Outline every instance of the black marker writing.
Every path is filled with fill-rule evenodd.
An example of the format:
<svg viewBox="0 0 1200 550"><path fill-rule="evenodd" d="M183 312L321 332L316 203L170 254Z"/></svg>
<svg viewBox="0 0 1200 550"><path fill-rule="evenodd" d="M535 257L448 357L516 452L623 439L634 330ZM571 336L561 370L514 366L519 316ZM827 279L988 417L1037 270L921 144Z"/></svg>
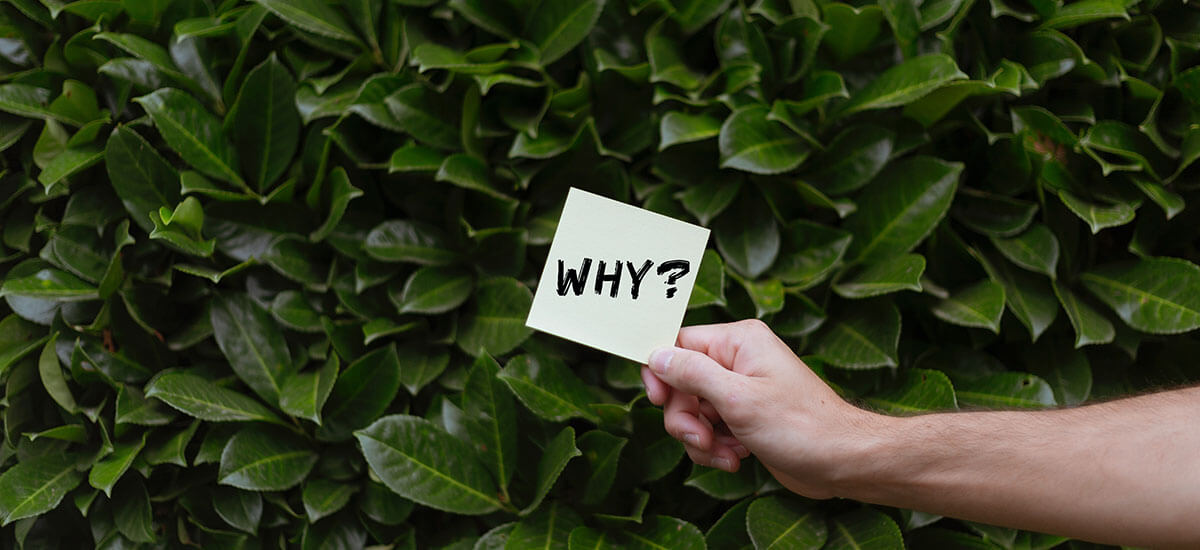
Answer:
<svg viewBox="0 0 1200 550"><path fill-rule="evenodd" d="M605 284L609 285L607 295L612 298L618 298L626 266L631 280L630 297L635 300L639 298L642 285L655 262L647 258L638 268L633 261L614 260L611 265L604 260L599 260L592 287L596 295L605 295ZM570 293L580 297L587 287L593 258L584 258L578 269L566 267L564 260L557 259L558 274L557 283L557 292L559 296L566 296ZM661 262L656 271L659 276L666 276L666 298L673 298L678 290L675 286L681 278L690 273L690 262L676 259Z"/></svg>
<svg viewBox="0 0 1200 550"><path fill-rule="evenodd" d="M619 261L615 262L615 272L612 274L606 274L606 263L602 260L600 260L595 282L595 294L602 294L603 286L605 282L612 282L611 286L610 297L617 297L622 270L622 263Z"/></svg>
<svg viewBox="0 0 1200 550"><path fill-rule="evenodd" d="M667 283L669 287L666 294L667 298L672 298L678 289L674 286L679 278L687 274L690 270L690 266L689 262L682 260L674 260L663 262L657 269L657 274L662 275L670 271L675 271L667 279Z"/></svg>
<svg viewBox="0 0 1200 550"><path fill-rule="evenodd" d="M626 262L632 279L631 295L634 300L638 299L640 285L645 275L653 264L652 260L646 260L642 267L636 271L632 262Z"/></svg>
<svg viewBox="0 0 1200 550"><path fill-rule="evenodd" d="M562 259L558 260L558 284L557 291L560 296L565 296L568 291L568 287L577 297L583 293L592 260L591 258L585 258L578 273L573 269L566 269L564 275L564 263Z"/></svg>

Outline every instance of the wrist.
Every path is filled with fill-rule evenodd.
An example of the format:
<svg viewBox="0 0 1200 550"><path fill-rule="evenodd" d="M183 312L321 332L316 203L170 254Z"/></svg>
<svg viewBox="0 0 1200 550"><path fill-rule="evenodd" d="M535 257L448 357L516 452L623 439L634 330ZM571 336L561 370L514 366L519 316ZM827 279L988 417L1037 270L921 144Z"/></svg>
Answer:
<svg viewBox="0 0 1200 550"><path fill-rule="evenodd" d="M896 474L907 467L898 463L898 459L907 455L903 447L906 442L904 435L909 418L891 416L855 408L856 412L848 415L849 430L839 438L839 447L829 473L829 486L835 496L866 501L876 500L881 492L896 485Z"/></svg>

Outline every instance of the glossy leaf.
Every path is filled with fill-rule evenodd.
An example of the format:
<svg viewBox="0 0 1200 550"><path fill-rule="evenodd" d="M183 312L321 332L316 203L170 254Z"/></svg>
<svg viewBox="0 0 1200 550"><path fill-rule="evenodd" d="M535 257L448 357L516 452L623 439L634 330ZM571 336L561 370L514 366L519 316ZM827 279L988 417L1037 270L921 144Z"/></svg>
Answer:
<svg viewBox="0 0 1200 550"><path fill-rule="evenodd" d="M877 189L868 200L860 201L858 211L846 220L844 227L854 238L846 255L854 261L881 260L907 252L921 242L946 214L963 166L919 155L894 164L882 173L867 190Z"/></svg>
<svg viewBox="0 0 1200 550"><path fill-rule="evenodd" d="M756 549L819 549L825 542L828 536L824 519L817 511L787 497L769 496L753 500L746 513L747 530Z"/></svg>
<svg viewBox="0 0 1200 550"><path fill-rule="evenodd" d="M303 481L317 460L317 455L304 440L294 435L275 428L247 427L235 434L228 442L221 454L218 482L249 491L279 491L291 488Z"/></svg>
<svg viewBox="0 0 1200 550"><path fill-rule="evenodd" d="M494 355L506 354L530 336L532 331L524 325L529 308L532 304L532 292L518 281L507 278L490 278L478 283L473 301L468 303L459 319L457 345L475 357L485 352Z"/></svg>
<svg viewBox="0 0 1200 550"><path fill-rule="evenodd" d="M839 116L846 116L859 111L879 109L905 105L926 95L942 85L955 80L967 78L966 74L959 70L953 58L943 54L930 54L910 59L883 72L879 77L851 95L847 101L839 105L837 112Z"/></svg>
<svg viewBox="0 0 1200 550"><path fill-rule="evenodd" d="M291 74L275 56L272 56L249 72L225 122L225 126L239 155L247 183L258 192L265 192L286 169L298 145L301 120L292 100L295 94L296 83Z"/></svg>
<svg viewBox="0 0 1200 550"><path fill-rule="evenodd" d="M1138 261L1103 265L1081 275L1082 282L1093 294L1116 312L1119 317L1133 328L1151 333L1172 334L1192 330L1200 326L1200 295L1194 291L1200 287L1200 267L1187 261L1171 258L1149 258Z"/></svg>
<svg viewBox="0 0 1200 550"><path fill-rule="evenodd" d="M496 497L496 485L469 445L420 418L404 415L394 415L381 418L367 428L354 432L369 466L391 490L407 498L430 507L462 514L483 514L501 508L502 504Z"/></svg>
<svg viewBox="0 0 1200 550"><path fill-rule="evenodd" d="M248 421L281 422L276 415L257 401L238 392L219 386L200 376L179 371L167 371L155 376L145 388L146 399L154 398L162 401L173 408L198 419L215 422L234 421Z"/></svg>
<svg viewBox="0 0 1200 550"><path fill-rule="evenodd" d="M899 340L901 320L899 312L890 302L875 300L853 304L835 321L828 324L826 329L816 336L811 351L820 358L842 368L859 369L898 365L896 348Z"/></svg>
<svg viewBox="0 0 1200 550"><path fill-rule="evenodd" d="M238 377L266 401L273 404L279 402L284 380L291 374L292 368L291 358L281 331L277 327L266 310L246 295L231 294L222 296L213 302L211 310L211 321L216 341Z"/></svg>
<svg viewBox="0 0 1200 550"><path fill-rule="evenodd" d="M234 146L226 137L219 120L188 93L176 89L164 88L136 99L143 106L170 147L195 169L211 177L241 186L245 185L238 169L238 153Z"/></svg>
<svg viewBox="0 0 1200 550"><path fill-rule="evenodd" d="M931 308L933 314L944 321L961 326L983 328L999 333L1000 318L1004 310L1005 300L1004 286L991 280L985 280L958 291L938 303Z"/></svg>
<svg viewBox="0 0 1200 550"><path fill-rule="evenodd" d="M830 518L830 536L824 548L832 550L852 549L857 550L896 548L904 547L900 530L893 520L881 512L865 507L858 510Z"/></svg>
<svg viewBox="0 0 1200 550"><path fill-rule="evenodd" d="M906 254L889 260L864 266L839 280L833 287L834 291L845 298L865 298L905 290L921 291L920 280L925 268L925 258L915 254Z"/></svg>
<svg viewBox="0 0 1200 550"><path fill-rule="evenodd" d="M1060 249L1058 240L1046 226L1039 224L1035 224L1017 236L1009 238L993 238L992 242L1004 256L1015 264L1030 271L1044 274L1055 280Z"/></svg>
<svg viewBox="0 0 1200 550"><path fill-rule="evenodd" d="M750 106L733 112L720 127L719 144L721 156L720 166L758 174L774 174L788 171L798 166L810 154L810 148L803 139L779 123L768 120L768 109L761 106Z"/></svg>
<svg viewBox="0 0 1200 550"><path fill-rule="evenodd" d="M57 507L65 495L79 484L84 475L76 469L76 456L62 453L48 453L48 454L21 461L0 474L0 515L4 526L21 519L40 515Z"/></svg>
<svg viewBox="0 0 1200 550"><path fill-rule="evenodd" d="M322 429L318 434L330 439L342 439L350 436L352 431L367 426L381 415L395 397L401 385L401 366L396 347L391 345L375 350L362 356L344 369L333 386L327 402L322 412Z"/></svg>
<svg viewBox="0 0 1200 550"><path fill-rule="evenodd" d="M567 365L560 360L530 355L522 355L511 359L497 375L521 402L534 413L548 420L559 421L574 417L580 417L598 423L598 418L589 406L593 401L593 395L586 384L567 368Z"/></svg>

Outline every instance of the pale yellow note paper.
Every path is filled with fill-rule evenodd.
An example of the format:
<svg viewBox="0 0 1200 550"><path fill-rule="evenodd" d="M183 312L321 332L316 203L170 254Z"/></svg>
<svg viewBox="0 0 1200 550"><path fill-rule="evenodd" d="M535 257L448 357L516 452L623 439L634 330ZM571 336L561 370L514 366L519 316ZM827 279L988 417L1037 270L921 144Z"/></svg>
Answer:
<svg viewBox="0 0 1200 550"><path fill-rule="evenodd" d="M658 347L673 345L682 322L709 235L708 229L684 222L584 191L571 188L555 233L526 324L532 328L642 363L647 361L651 352Z"/></svg>

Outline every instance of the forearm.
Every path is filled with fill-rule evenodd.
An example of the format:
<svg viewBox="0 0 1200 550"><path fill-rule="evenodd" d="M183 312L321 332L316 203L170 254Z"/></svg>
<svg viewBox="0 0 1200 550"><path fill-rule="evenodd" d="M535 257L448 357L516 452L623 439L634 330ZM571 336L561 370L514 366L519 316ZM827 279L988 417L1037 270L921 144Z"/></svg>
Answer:
<svg viewBox="0 0 1200 550"><path fill-rule="evenodd" d="M1072 409L1027 412L1015 411L945 413L905 418L875 418L858 456L847 460L836 476L839 495L864 501L919 510L976 521L1111 543L1151 546L1200 546L1200 435L1200 387Z"/></svg>

